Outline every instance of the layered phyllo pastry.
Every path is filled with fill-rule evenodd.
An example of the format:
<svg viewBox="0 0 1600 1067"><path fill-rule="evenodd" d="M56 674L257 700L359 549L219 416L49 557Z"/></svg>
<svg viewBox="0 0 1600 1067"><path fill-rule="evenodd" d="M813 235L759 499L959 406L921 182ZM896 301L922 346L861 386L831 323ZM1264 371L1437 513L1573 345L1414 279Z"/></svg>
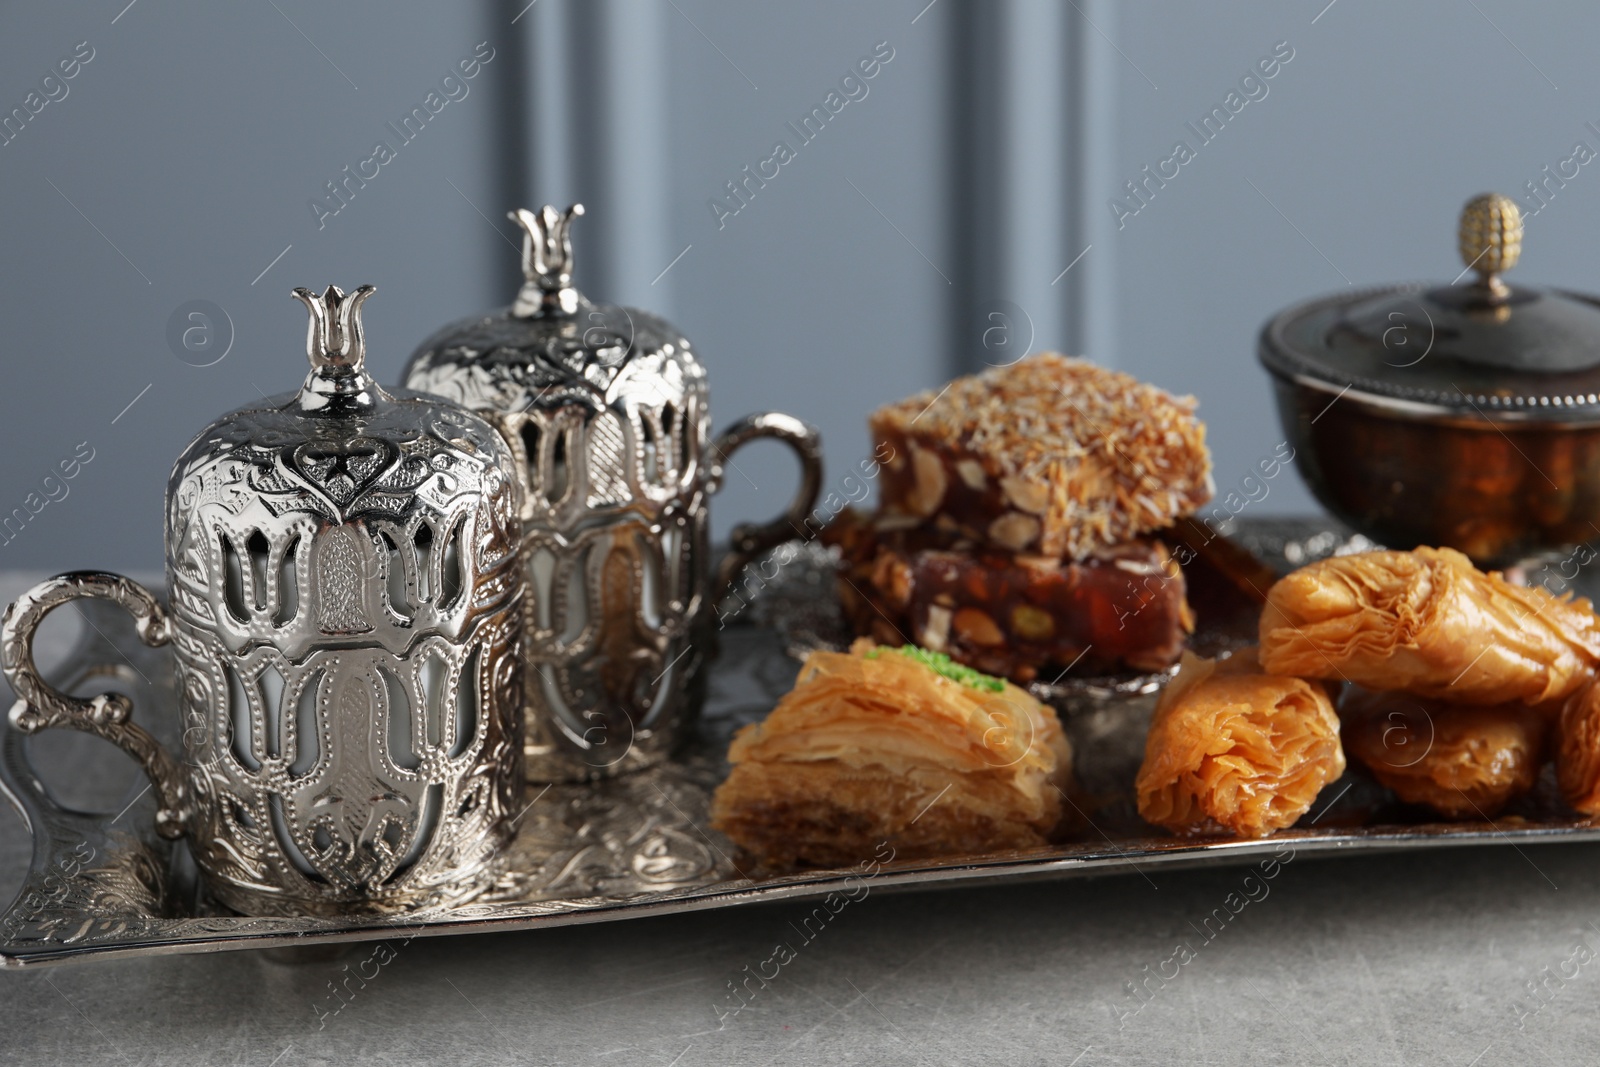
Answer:
<svg viewBox="0 0 1600 1067"><path fill-rule="evenodd" d="M1322 788L1342 775L1346 765L1340 742L1340 724L1326 688L1318 681L1263 673L1253 647L1220 662L1186 654L1175 678L1161 693L1147 737L1144 759L1136 780L1137 809L1144 820L1182 835L1227 833L1255 839L1292 825L1307 812Z"/></svg>
<svg viewBox="0 0 1600 1067"><path fill-rule="evenodd" d="M712 800L712 825L730 838L748 858L769 868L850 866L869 858L886 842L899 859L985 853L1044 845L1061 820L1071 783L1071 749L1053 711L1016 685L956 664L949 657L914 646L888 647L860 638L847 653L820 651L808 655L793 687L763 721L740 729L729 748L731 772Z"/></svg>

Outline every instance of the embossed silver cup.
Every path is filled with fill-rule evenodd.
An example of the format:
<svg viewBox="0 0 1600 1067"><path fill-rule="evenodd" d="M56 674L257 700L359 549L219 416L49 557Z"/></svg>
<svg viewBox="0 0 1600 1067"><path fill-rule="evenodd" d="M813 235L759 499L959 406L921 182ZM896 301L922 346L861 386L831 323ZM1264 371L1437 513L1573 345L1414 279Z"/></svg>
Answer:
<svg viewBox="0 0 1600 1067"><path fill-rule="evenodd" d="M294 290L311 312L308 346L312 369L301 389L228 414L194 438L173 469L167 492L166 549L170 612L140 585L113 573L77 572L50 579L11 605L0 624L0 667L19 696L9 720L21 732L69 726L110 740L138 759L152 782L162 835L185 838L216 899L245 914L336 914L452 903L481 892L486 867L511 834L522 769L518 478L511 451L491 425L453 404L406 391L388 394L366 374L360 306L374 291L369 285L354 292ZM48 611L80 596L109 600L129 611L147 645L174 644L183 731L183 757L173 757L130 717L130 701L114 693L83 701L58 692L40 678L31 659L34 630Z"/></svg>
<svg viewBox="0 0 1600 1067"><path fill-rule="evenodd" d="M769 548L803 535L821 484L820 442L815 431L791 416L771 412L746 417L713 439L705 371L676 327L642 310L592 303L573 286L570 226L584 208L575 204L565 212L519 210L510 216L523 228L523 287L511 307L449 325L421 345L406 368L405 384L450 398L482 414L506 435L523 476L524 564L529 583L527 752L529 777L538 780L571 780L616 775L663 760L692 724L700 702L703 670L715 644L716 607L746 563ZM776 439L794 449L801 464L801 485L785 513L767 524L735 526L727 555L713 569L708 539L709 498L720 488L731 453L756 438Z"/></svg>

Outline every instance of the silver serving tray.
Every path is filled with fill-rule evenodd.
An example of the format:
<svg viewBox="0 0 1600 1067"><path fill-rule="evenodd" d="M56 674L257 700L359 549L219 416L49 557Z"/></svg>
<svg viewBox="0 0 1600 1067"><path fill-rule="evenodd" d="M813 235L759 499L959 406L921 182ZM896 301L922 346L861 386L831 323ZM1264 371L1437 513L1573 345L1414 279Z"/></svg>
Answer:
<svg viewBox="0 0 1600 1067"><path fill-rule="evenodd" d="M22 814L33 836L34 854L23 888L0 918L0 966L31 966L94 957L326 946L359 941L527 929L788 900L904 889L1120 873L1147 878L1175 866L1248 863L1291 848L1295 855L1480 844L1520 845L1600 839L1600 829L1562 809L1548 774L1531 797L1493 823L1438 823L1400 806L1358 768L1328 788L1301 825L1262 841L1172 839L1142 824L1133 809L1132 785L1161 676L1066 679L1037 691L1057 707L1075 747L1078 780L1094 800L1087 829L1077 842L1033 850L777 876L739 868L733 846L706 823L710 794L727 770L721 755L734 728L762 716L793 682L796 652L842 643L825 552L808 548L758 572L776 577L746 584L751 604L724 629L700 734L680 761L602 784L530 787L517 839L492 887L471 904L399 917L253 918L233 915L209 900L183 847L162 840L153 831L154 803L147 792L132 792L110 813L83 812L58 802L28 759L26 738L7 729L0 757L0 786ZM85 603L89 625L64 670L64 684L82 694L118 689L134 697L137 717L170 744L174 695L167 652L142 646L115 608ZM1365 547L1325 523L1242 523L1237 537L1280 570L1348 547ZM1215 648L1246 641L1250 634L1203 631L1196 639Z"/></svg>

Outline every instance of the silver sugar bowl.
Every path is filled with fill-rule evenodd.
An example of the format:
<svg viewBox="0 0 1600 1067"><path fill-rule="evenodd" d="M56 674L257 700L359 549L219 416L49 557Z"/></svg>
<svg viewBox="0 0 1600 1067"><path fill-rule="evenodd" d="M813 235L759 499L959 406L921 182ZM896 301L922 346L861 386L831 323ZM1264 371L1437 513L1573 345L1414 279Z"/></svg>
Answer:
<svg viewBox="0 0 1600 1067"><path fill-rule="evenodd" d="M801 534L821 484L820 444L816 432L792 416L773 413L748 416L712 440L705 371L676 327L642 310L592 303L573 287L570 227L583 208L576 204L564 212L519 210L510 215L524 230L522 264L526 282L511 307L451 324L419 346L404 375L407 386L440 394L484 415L505 434L523 474L524 565L529 580L527 770L531 780L580 780L617 775L661 760L689 729L702 697L702 667L714 649L716 606L748 560ZM799 455L802 486L784 515L764 525L742 525L733 530L730 549L713 574L708 541L708 501L721 485L729 454L759 436L785 441Z"/></svg>
<svg viewBox="0 0 1600 1067"><path fill-rule="evenodd" d="M9 607L0 626L0 666L19 697L9 721L22 732L67 726L104 737L137 758L152 782L163 836L186 839L214 897L240 913L274 915L388 911L458 902L480 893L492 860L511 835L522 778L519 527L520 487L511 452L491 425L437 397L382 390L365 371L360 305L375 291L369 285L352 292L294 290L311 312L308 346L312 369L300 390L239 409L209 426L183 451L168 481L165 566L172 607L125 577L99 572L72 572L42 583ZM112 600L130 613L145 644L173 644L184 731L181 760L130 719L130 701L113 693L82 701L53 689L38 676L31 657L34 631L46 612L80 596Z"/></svg>

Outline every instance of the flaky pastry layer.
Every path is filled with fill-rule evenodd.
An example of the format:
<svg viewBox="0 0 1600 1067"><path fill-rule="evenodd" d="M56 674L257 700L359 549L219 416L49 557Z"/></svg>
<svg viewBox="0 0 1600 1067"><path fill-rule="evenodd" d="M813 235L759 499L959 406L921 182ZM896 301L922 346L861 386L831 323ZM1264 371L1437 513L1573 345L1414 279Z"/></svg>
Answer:
<svg viewBox="0 0 1600 1067"><path fill-rule="evenodd" d="M900 857L965 854L1042 845L1061 818L1063 789L1070 781L1071 750L1053 711L1013 684L993 691L959 683L900 653L858 639L850 653L815 652L808 656L795 684L763 722L741 728L730 747L731 774L713 796L712 823L751 856L774 868L808 864L831 866L862 861L887 841Z"/></svg>
<svg viewBox="0 0 1600 1067"><path fill-rule="evenodd" d="M1543 761L1548 712L1521 704L1457 705L1395 693L1378 693L1356 690L1347 695L1339 708L1345 752L1368 768L1378 780L1404 802L1426 806L1450 819L1488 819L1499 813L1509 801L1532 790Z"/></svg>
<svg viewBox="0 0 1600 1067"><path fill-rule="evenodd" d="M1483 574L1459 551L1421 547L1411 552L1380 551L1327 559L1297 570L1273 585L1260 620L1261 660L1268 672L1350 682L1378 691L1398 690L1457 703L1494 704L1516 701L1531 705L1564 699L1583 686L1600 662L1600 623L1587 600L1555 597L1541 588L1509 585L1498 573Z"/></svg>
<svg viewBox="0 0 1600 1067"><path fill-rule="evenodd" d="M1147 736L1144 760L1136 780L1138 810L1144 820L1181 834L1228 832L1244 837L1260 837L1295 823L1308 809L1323 787L1343 774L1345 762L1339 739L1339 723L1326 690L1318 682L1261 673L1252 649L1220 662L1185 653L1177 675L1161 695Z"/></svg>
<svg viewBox="0 0 1600 1067"><path fill-rule="evenodd" d="M1592 680L1567 699L1559 719L1556 758L1557 780L1564 799L1575 810L1589 816L1600 816L1600 680Z"/></svg>

